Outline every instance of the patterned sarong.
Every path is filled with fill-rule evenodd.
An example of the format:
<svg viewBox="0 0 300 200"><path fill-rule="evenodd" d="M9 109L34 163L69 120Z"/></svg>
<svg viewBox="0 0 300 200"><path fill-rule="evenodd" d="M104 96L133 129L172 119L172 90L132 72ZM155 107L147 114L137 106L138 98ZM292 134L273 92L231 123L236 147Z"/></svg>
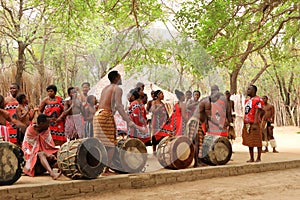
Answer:
<svg viewBox="0 0 300 200"><path fill-rule="evenodd" d="M32 124L27 129L25 133L24 141L23 142L22 149L24 152L26 163L24 167L24 173L30 176L34 176L35 174L35 166L37 161L38 153L39 152L44 152L48 154L53 154L57 152L59 150L55 148L55 146L53 140L49 131L49 130L44 131L40 133L35 130Z"/></svg>
<svg viewBox="0 0 300 200"><path fill-rule="evenodd" d="M17 142L17 127L13 124L12 124L7 121L6 125L8 129L9 135L9 141L16 144ZM5 110L9 112L11 117L14 118L16 118L16 109L18 105L18 102L16 101L14 102L10 102L5 105Z"/></svg>
<svg viewBox="0 0 300 200"><path fill-rule="evenodd" d="M71 139L83 138L85 134L84 129L84 123L83 118L81 114L78 114L74 115L69 115L66 117L65 130L65 135L67 138L73 140Z"/></svg>
<svg viewBox="0 0 300 200"><path fill-rule="evenodd" d="M8 128L6 126L0 125L0 142L1 140L5 141L9 141L9 135Z"/></svg>
<svg viewBox="0 0 300 200"><path fill-rule="evenodd" d="M66 142L67 140L64 133L64 120L63 120L59 122L55 122L57 119L62 113L64 111L63 100L60 96L55 96L56 101L50 101L49 99L49 103L45 106L44 114L45 114L52 117L52 118L50 121L50 128L49 126L50 132L55 143L59 144L62 143Z"/></svg>
<svg viewBox="0 0 300 200"><path fill-rule="evenodd" d="M257 129L255 130L253 130L253 124L244 124L242 133L243 145L250 147L262 147L262 134L261 125L259 124L257 125Z"/></svg>
<svg viewBox="0 0 300 200"><path fill-rule="evenodd" d="M105 147L106 146L111 147L115 147L116 143L117 143L116 139L116 135L117 131L116 126L114 121L114 117L111 111L104 110L100 109L101 110L97 111L93 119L94 135L94 137L99 139Z"/></svg>

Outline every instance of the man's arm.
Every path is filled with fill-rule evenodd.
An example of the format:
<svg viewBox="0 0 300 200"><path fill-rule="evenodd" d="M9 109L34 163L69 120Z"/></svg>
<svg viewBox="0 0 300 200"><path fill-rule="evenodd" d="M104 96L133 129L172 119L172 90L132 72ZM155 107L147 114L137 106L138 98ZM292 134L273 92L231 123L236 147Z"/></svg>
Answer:
<svg viewBox="0 0 300 200"><path fill-rule="evenodd" d="M271 106L271 123L274 123L275 113L275 108L272 104Z"/></svg>

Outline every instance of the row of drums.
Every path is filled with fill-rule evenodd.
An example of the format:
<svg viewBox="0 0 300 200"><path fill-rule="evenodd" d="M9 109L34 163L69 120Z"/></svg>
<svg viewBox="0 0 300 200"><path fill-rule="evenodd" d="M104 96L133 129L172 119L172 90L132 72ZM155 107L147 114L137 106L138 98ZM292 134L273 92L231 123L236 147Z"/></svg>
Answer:
<svg viewBox="0 0 300 200"><path fill-rule="evenodd" d="M98 139L94 138L85 138L67 142L61 146L57 154L58 167L64 175L72 179L92 179L97 178L103 172L104 168L107 164L107 153L106 149ZM145 171L145 167L148 156L146 146L139 139L131 138L119 140L116 146L112 163L108 166L119 173L137 173ZM162 139L157 148L157 158L159 162L164 168L173 169L181 169L188 168L192 164L194 157L194 146L187 136L179 136L177 137L166 137ZM24 156L22 150L17 146L8 142L0 141L0 185L7 185L12 184L19 179L22 173L22 167L24 164ZM209 165L224 165L230 160L232 152L232 148L230 143L227 138L214 135L206 135L203 144L201 161Z"/></svg>

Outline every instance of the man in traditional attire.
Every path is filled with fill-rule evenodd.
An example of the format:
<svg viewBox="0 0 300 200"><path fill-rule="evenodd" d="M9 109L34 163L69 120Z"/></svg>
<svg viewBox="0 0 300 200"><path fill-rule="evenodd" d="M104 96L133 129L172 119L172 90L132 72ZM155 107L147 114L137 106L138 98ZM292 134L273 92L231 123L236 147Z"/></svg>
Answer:
<svg viewBox="0 0 300 200"><path fill-rule="evenodd" d="M108 74L108 78L110 81L110 85L106 86L102 91L99 103L99 107L94 117L93 121L94 133L94 137L98 138L106 148L108 155L108 159L107 166L102 174L104 176L113 175L114 173L110 171L110 167L113 157L115 149L115 145L117 144L116 137L117 132L116 125L114 119L114 114L116 110L127 123L129 127L136 126L129 117L126 113L122 104L122 96L123 92L121 88L118 86L122 84L121 75L116 71L112 71Z"/></svg>
<svg viewBox="0 0 300 200"><path fill-rule="evenodd" d="M258 88L254 85L250 85L247 90L247 95L251 98L246 100L245 105L244 126L243 125L242 138L243 140L242 144L249 147L250 160L246 161L249 162L254 162L254 147L257 147L258 151L256 162L260 162L261 160L262 144L262 137L261 118L263 110L263 103L262 99L258 96L256 95L257 89Z"/></svg>
<svg viewBox="0 0 300 200"><path fill-rule="evenodd" d="M24 168L24 173L32 177L43 173L46 171L48 171L51 177L55 180L61 175L61 173L57 173L53 171L53 167L56 163L56 158L54 154L59 150L54 146L54 142L48 128L49 128L49 121L48 116L44 114L40 114L37 119L37 124L30 125L26 130L24 139L22 147L24 154L26 162Z"/></svg>

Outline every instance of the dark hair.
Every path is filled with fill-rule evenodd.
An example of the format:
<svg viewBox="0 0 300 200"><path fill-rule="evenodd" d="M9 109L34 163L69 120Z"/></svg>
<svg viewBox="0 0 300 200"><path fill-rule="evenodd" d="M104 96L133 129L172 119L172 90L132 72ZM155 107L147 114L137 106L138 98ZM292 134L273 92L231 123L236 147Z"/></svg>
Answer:
<svg viewBox="0 0 300 200"><path fill-rule="evenodd" d="M69 96L71 92L71 90L76 89L74 87L69 87L67 90Z"/></svg>
<svg viewBox="0 0 300 200"><path fill-rule="evenodd" d="M0 108L4 109L4 97L0 94ZM2 104L3 104L3 105ZM3 107L2 107L3 106Z"/></svg>
<svg viewBox="0 0 300 200"><path fill-rule="evenodd" d="M145 87L144 83L140 82L139 81L136 85L136 87Z"/></svg>
<svg viewBox="0 0 300 200"><path fill-rule="evenodd" d="M268 96L264 95L264 96L261 97L264 98L268 99Z"/></svg>
<svg viewBox="0 0 300 200"><path fill-rule="evenodd" d="M47 122L48 118L50 118L50 117L44 114L39 114L37 118L37 124L44 123L42 122Z"/></svg>
<svg viewBox="0 0 300 200"><path fill-rule="evenodd" d="M90 87L90 83L88 82L83 82L81 85L82 88L84 85L88 85L86 86Z"/></svg>
<svg viewBox="0 0 300 200"><path fill-rule="evenodd" d="M95 96L93 95L89 95L87 98L87 102L90 104L94 103L92 101L94 100Z"/></svg>
<svg viewBox="0 0 300 200"><path fill-rule="evenodd" d="M193 94L198 93L200 97L201 94L199 90L195 90L194 92L193 90Z"/></svg>
<svg viewBox="0 0 300 200"><path fill-rule="evenodd" d="M175 94L178 99L179 101L181 97L184 96L184 93L176 89L175 92Z"/></svg>
<svg viewBox="0 0 300 200"><path fill-rule="evenodd" d="M11 83L11 85L13 85L17 87L17 89L21 89L20 88L19 84L18 84L14 82L15 83Z"/></svg>
<svg viewBox="0 0 300 200"><path fill-rule="evenodd" d="M135 99L139 99L140 96L139 93L140 88L136 88L131 90L130 91L129 93L134 96Z"/></svg>
<svg viewBox="0 0 300 200"><path fill-rule="evenodd" d="M159 93L163 92L160 90L156 90L154 93L154 97L157 98L159 94Z"/></svg>
<svg viewBox="0 0 300 200"><path fill-rule="evenodd" d="M22 104L24 98L25 100L26 96L26 95L22 93L20 95L19 93L16 97L16 101L17 100L19 104Z"/></svg>
<svg viewBox="0 0 300 200"><path fill-rule="evenodd" d="M226 89L225 94L231 94L229 90L227 90Z"/></svg>
<svg viewBox="0 0 300 200"><path fill-rule="evenodd" d="M250 86L254 88L255 94L257 91L257 86L251 84Z"/></svg>
<svg viewBox="0 0 300 200"><path fill-rule="evenodd" d="M110 81L110 82L114 82L116 78L117 78L119 74L118 71L111 71L110 73L109 71L108 78Z"/></svg>
<svg viewBox="0 0 300 200"><path fill-rule="evenodd" d="M191 94L193 93L189 90L184 93L187 94L189 93Z"/></svg>
<svg viewBox="0 0 300 200"><path fill-rule="evenodd" d="M56 85L52 85L54 84L50 85L46 88L46 91L51 90L53 90L56 95L57 89Z"/></svg>

